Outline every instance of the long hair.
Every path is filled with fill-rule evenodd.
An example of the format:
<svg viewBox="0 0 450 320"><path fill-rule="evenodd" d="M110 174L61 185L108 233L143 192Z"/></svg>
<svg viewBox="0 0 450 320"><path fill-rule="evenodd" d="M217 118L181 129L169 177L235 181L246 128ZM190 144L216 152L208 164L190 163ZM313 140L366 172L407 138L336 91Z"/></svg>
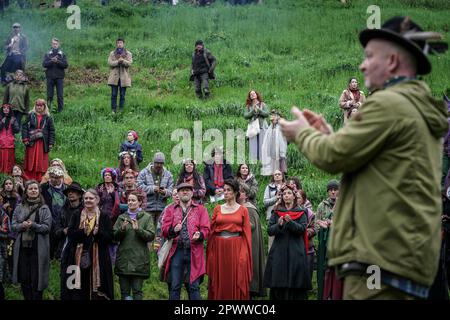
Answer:
<svg viewBox="0 0 450 320"><path fill-rule="evenodd" d="M246 165L248 169L248 176L252 175L251 174L250 167L245 163L243 163L239 165L235 176L238 178L242 179L241 172L240 174L241 168L244 165Z"/></svg>
<svg viewBox="0 0 450 320"><path fill-rule="evenodd" d="M176 185L183 183L185 178L189 175L186 171L185 167L186 163L191 162L193 165L193 171L192 173L194 181L194 189L199 189L200 187L200 175L196 169L196 163L191 159L188 159L184 160L177 180Z"/></svg>
<svg viewBox="0 0 450 320"><path fill-rule="evenodd" d="M44 104L44 110L42 114L49 116L50 116L50 112L46 102L44 99L37 99L33 107L29 112L30 113L36 113L37 115L36 106L39 103Z"/></svg>
<svg viewBox="0 0 450 320"><path fill-rule="evenodd" d="M13 116L12 106L9 104L3 104L0 110L0 130L4 129L3 128L7 129L10 127L11 119ZM5 106L9 108L9 110L8 114L4 114L3 109ZM6 119L5 122L6 123L3 123L2 119Z"/></svg>
<svg viewBox="0 0 450 320"><path fill-rule="evenodd" d="M126 152L120 156L119 165L119 176L123 176L122 175L125 169L124 159L126 155L129 155L130 157L130 169L136 172L140 171L139 170L135 159L129 152Z"/></svg>
<svg viewBox="0 0 450 320"><path fill-rule="evenodd" d="M11 181L13 185L13 190L12 188L11 194L14 198L18 198L19 196L19 195L15 189L14 184L14 178L10 176L7 176L3 181L1 186L0 193L0 194L4 196L6 195L6 191L5 186L7 181Z"/></svg>
<svg viewBox="0 0 450 320"><path fill-rule="evenodd" d="M262 99L262 98L259 92L255 90L251 90L250 90L247 95L246 102L246 107L250 107L252 104L252 99L250 97L250 93L253 91L255 92L257 96L257 100L260 102L265 102Z"/></svg>

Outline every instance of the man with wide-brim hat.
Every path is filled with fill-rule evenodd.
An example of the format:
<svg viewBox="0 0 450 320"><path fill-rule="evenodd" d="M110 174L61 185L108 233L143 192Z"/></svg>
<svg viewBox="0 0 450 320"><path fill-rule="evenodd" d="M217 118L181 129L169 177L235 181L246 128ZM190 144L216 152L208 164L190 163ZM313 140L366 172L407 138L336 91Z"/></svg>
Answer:
<svg viewBox="0 0 450 320"><path fill-rule="evenodd" d="M356 116L349 120L346 126L335 133L321 116L308 110L293 109L294 121L280 120L284 135L290 140L294 140L299 150L316 166L330 173L343 173L328 249L328 264L336 269L338 277L344 280L343 299L425 299L436 274L440 244L440 216L442 211L440 188L442 138L448 130L446 106L443 101L433 98L429 87L416 77L431 72L431 65L427 54L444 52L447 44L432 42L442 37L435 32L426 32L408 17L395 17L390 19L378 30L365 30L360 33L360 40L366 55L359 69L364 73L366 87L372 92Z"/></svg>
<svg viewBox="0 0 450 320"><path fill-rule="evenodd" d="M187 277L186 289L190 300L200 300L200 284L206 271L206 264L204 250L204 242L207 238L210 230L210 225L208 212L204 206L192 200L193 194L193 186L188 183L181 183L176 187L179 200L176 204L167 207L164 214L162 224L162 236L167 239L174 239L164 266L163 277L169 284L169 300L180 300L181 286Z"/></svg>
<svg viewBox="0 0 450 320"><path fill-rule="evenodd" d="M82 196L84 195L85 191L78 182L73 181L64 191L64 193L67 198L67 200L63 207L59 221L57 223L55 231L55 235L58 241L58 248L55 255L62 258L64 254L64 249L68 240L67 239L68 227L73 216L80 215L83 208ZM61 300L66 300L70 299L70 294L66 284L67 276L68 276L66 272L68 266L63 263L61 265ZM66 261L66 259L61 259L61 261Z"/></svg>

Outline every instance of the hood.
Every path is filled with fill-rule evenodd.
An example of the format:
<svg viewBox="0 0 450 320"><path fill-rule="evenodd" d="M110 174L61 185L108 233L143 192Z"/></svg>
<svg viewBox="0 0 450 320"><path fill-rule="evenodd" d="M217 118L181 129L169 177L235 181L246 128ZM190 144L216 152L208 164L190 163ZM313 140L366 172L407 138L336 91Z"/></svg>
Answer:
<svg viewBox="0 0 450 320"><path fill-rule="evenodd" d="M443 99L436 99L432 96L429 88L425 82L416 80L407 82L407 87L400 83L401 90L399 92L411 101L416 109L425 121L432 135L437 138L445 136L449 129L447 118L447 106Z"/></svg>

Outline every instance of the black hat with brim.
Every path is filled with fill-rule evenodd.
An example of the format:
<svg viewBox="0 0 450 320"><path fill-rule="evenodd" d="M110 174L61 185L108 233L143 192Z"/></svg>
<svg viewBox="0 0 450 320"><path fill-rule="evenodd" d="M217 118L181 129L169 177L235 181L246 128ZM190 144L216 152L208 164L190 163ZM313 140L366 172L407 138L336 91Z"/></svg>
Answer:
<svg viewBox="0 0 450 320"><path fill-rule="evenodd" d="M72 182L63 192L65 196L66 195L67 196L69 191L74 191L79 192L82 196L85 192L85 190L81 188L80 184L76 182Z"/></svg>
<svg viewBox="0 0 450 320"><path fill-rule="evenodd" d="M431 72L431 65L427 57L423 51L426 45L426 41L415 41L407 39L401 32L402 28L404 28L407 17L394 17L384 23L381 29L364 29L359 35L359 40L364 48L371 39L384 39L390 41L399 45L406 49L406 50L416 58L417 74L424 75ZM410 20L403 32L412 31L424 31L418 25L411 21Z"/></svg>

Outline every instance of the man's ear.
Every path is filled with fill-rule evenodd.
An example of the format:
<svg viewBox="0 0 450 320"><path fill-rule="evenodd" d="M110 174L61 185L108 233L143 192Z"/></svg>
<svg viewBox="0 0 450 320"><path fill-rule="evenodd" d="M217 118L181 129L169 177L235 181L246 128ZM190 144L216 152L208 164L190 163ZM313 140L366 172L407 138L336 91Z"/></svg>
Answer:
<svg viewBox="0 0 450 320"><path fill-rule="evenodd" d="M390 73L394 73L394 71L398 69L400 65L400 54L399 54L396 52L392 52L387 54L388 56L388 62L387 69L389 72Z"/></svg>

